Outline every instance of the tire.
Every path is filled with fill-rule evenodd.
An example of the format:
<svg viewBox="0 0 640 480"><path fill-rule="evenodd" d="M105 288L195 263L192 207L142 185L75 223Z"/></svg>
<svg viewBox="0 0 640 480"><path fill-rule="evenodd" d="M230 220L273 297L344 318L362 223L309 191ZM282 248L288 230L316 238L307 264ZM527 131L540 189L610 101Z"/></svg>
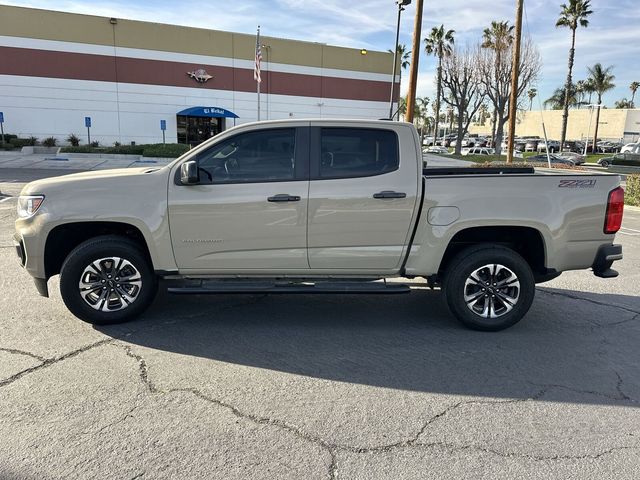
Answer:
<svg viewBox="0 0 640 480"><path fill-rule="evenodd" d="M134 319L145 311L155 298L158 286L157 278L147 256L136 243L123 237L112 235L93 238L77 246L67 257L62 265L60 277L60 289L63 300L68 309L77 317L86 322L97 325L106 325L120 323Z"/></svg>
<svg viewBox="0 0 640 480"><path fill-rule="evenodd" d="M605 168L608 168L609 166L609 162L607 161L601 161L600 165Z"/></svg>
<svg viewBox="0 0 640 480"><path fill-rule="evenodd" d="M452 314L468 328L483 331L498 331L511 327L521 320L530 308L535 294L535 283L532 271L527 262L516 252L506 247L487 245L480 245L463 250L452 260L444 274L443 288L446 302ZM504 283L505 288L495 288L496 284ZM486 284L492 277L494 281L494 285Z"/></svg>

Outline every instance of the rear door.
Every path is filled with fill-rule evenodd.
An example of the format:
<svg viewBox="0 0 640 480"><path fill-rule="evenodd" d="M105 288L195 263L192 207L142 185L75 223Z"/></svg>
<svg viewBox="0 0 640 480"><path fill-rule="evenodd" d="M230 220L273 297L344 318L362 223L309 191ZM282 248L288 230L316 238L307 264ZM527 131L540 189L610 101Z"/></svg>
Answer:
<svg viewBox="0 0 640 480"><path fill-rule="evenodd" d="M200 182L195 185L182 185L179 178L180 164L170 182L168 195L171 238L177 264L181 272L210 273L269 274L308 271L307 250L307 225L309 154L309 128L305 127L265 128L239 133L214 144L197 155Z"/></svg>
<svg viewBox="0 0 640 480"><path fill-rule="evenodd" d="M319 122L311 127L311 177L309 193L308 255L310 268L315 271L381 272L390 272L400 267L413 223L421 178L418 157L420 143L409 128L377 126L362 128L347 124L341 127L324 126ZM405 136L401 143L399 136L404 130Z"/></svg>

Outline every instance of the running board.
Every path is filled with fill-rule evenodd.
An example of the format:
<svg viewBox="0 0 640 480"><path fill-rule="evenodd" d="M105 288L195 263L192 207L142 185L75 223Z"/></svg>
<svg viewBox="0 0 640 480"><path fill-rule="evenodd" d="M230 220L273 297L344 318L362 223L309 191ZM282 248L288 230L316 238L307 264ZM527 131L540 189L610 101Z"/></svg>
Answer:
<svg viewBox="0 0 640 480"><path fill-rule="evenodd" d="M410 293L411 289L408 285L382 282L332 282L310 283L252 282L208 281L203 281L198 285L192 285L176 287L168 287L167 292L174 294L192 295L213 294L399 294Z"/></svg>

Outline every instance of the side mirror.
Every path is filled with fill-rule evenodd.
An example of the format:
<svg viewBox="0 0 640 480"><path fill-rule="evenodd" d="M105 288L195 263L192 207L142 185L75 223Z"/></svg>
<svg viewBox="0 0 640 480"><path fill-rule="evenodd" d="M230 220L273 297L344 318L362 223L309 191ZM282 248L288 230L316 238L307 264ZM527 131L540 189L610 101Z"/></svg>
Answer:
<svg viewBox="0 0 640 480"><path fill-rule="evenodd" d="M198 166L196 161L189 161L181 164L181 183L184 185L190 185L199 183L199 175Z"/></svg>

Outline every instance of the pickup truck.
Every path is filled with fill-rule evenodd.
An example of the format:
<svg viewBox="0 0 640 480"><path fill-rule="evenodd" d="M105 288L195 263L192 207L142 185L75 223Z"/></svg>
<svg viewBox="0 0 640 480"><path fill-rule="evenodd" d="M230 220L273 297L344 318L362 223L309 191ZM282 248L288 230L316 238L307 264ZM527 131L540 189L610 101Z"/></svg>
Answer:
<svg viewBox="0 0 640 480"><path fill-rule="evenodd" d="M495 331L514 325L529 311L537 284L557 277L562 271L591 268L600 278L618 276L611 264L622 257L622 247L613 243L622 220L624 195L618 175L554 169L510 168L424 168L419 138L413 126L402 122L322 119L259 122L234 127L201 144L166 166L86 172L31 182L20 193L14 241L21 263L34 278L38 293L48 297L47 280L60 273L61 298L76 317L93 324L109 324L134 319L152 303L160 281L174 294L289 293L407 293L411 286L385 279L423 277L431 288L440 287L452 314L470 328Z"/></svg>

